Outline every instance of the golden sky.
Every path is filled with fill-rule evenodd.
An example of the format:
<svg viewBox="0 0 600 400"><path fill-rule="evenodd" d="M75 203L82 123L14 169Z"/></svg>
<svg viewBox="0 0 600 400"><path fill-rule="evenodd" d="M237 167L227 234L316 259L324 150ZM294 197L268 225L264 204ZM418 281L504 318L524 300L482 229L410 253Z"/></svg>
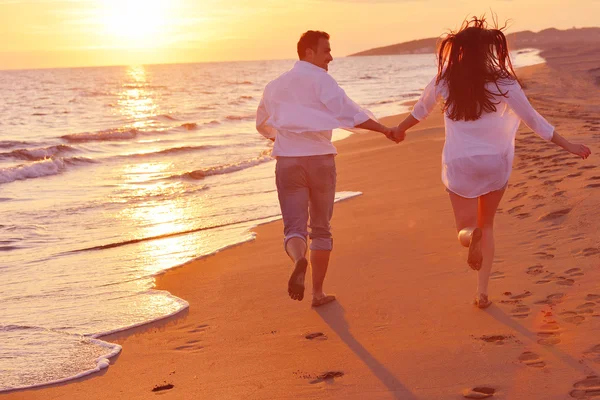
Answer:
<svg viewBox="0 0 600 400"><path fill-rule="evenodd" d="M152 63L165 63L296 58L295 46L300 34L309 29L325 30L332 35L331 43L334 57L375 47L421 38L438 36L448 29L457 27L465 17L495 11L501 20L512 19L509 32L524 30L538 31L550 27L563 29L598 25L599 0L578 0L568 7L565 0L271 0L0 0L0 69Z"/></svg>

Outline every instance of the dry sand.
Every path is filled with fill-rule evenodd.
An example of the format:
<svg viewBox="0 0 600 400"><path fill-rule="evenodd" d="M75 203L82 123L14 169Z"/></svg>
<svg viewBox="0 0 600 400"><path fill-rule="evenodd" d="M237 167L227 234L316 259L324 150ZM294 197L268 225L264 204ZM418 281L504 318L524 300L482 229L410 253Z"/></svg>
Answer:
<svg viewBox="0 0 600 400"><path fill-rule="evenodd" d="M122 344L122 353L105 372L72 383L4 395L9 399L166 399L459 399L474 387L473 398L481 398L494 391L493 399L600 399L600 236L598 226L600 195L600 90L585 73L570 74L572 63L557 70L545 64L519 70L533 104L566 136L589 145L594 155L584 162L522 128L518 137L514 172L496 221L497 254L489 291L494 304L484 312L471 305L477 277L465 263L467 251L458 245L450 204L440 180L440 157L443 144L443 123L439 112L410 132L406 141L397 146L377 134L358 134L338 143L338 190L364 191L363 196L337 204L333 221L335 244L325 289L337 294L339 301L316 310L310 308L310 299L298 303L287 298L287 279L291 269L282 247L282 225L280 221L256 228L257 240L160 275L156 285L190 302L190 311L164 322L104 339ZM156 386L171 384L171 389L151 392ZM387 119L389 124L398 122L402 116Z"/></svg>

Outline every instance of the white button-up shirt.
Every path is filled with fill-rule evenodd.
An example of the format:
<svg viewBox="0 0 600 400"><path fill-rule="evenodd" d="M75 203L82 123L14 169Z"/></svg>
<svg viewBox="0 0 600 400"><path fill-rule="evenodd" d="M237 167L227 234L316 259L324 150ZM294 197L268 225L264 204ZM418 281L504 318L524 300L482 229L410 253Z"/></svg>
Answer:
<svg viewBox="0 0 600 400"><path fill-rule="evenodd" d="M265 89L256 115L256 129L266 138L275 139L272 155L289 157L336 154L337 150L331 142L332 130L338 128L350 129L370 119L372 115L351 100L333 78L323 69L305 61L297 61L293 68L269 83Z"/></svg>
<svg viewBox="0 0 600 400"><path fill-rule="evenodd" d="M492 100L496 108L496 112L485 112L476 121L453 120L444 115L445 125L445 143L442 156L442 181L449 190L463 197L474 198L502 188L507 182L511 174L515 148L515 137L521 121L542 138L549 141L553 138L554 127L539 114L531 105L519 84L516 80L500 80L497 85L488 82L487 89L494 95ZM439 99L448 100L448 87L444 80L437 84L435 76L425 89L412 111L412 116L420 121L427 117L434 109ZM507 95L499 95L498 90Z"/></svg>

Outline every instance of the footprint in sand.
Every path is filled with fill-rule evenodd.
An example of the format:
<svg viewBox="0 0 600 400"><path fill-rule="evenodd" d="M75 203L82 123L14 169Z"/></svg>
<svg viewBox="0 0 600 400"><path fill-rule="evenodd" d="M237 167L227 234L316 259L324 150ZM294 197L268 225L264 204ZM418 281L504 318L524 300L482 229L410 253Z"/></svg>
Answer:
<svg viewBox="0 0 600 400"><path fill-rule="evenodd" d="M463 397L470 399L484 399L492 397L496 391L494 388L488 387L475 387L471 389L465 389L463 392Z"/></svg>
<svg viewBox="0 0 600 400"><path fill-rule="evenodd" d="M522 186L526 185L526 182L520 182L511 186L514 186L516 188L522 187Z"/></svg>
<svg viewBox="0 0 600 400"><path fill-rule="evenodd" d="M495 271L490 274L490 279L495 279L493 280L501 279L505 278L505 274L503 272L499 271Z"/></svg>
<svg viewBox="0 0 600 400"><path fill-rule="evenodd" d="M572 398L579 399L598 399L600 396L600 377L593 375L577 382L573 386L574 390L569 393Z"/></svg>
<svg viewBox="0 0 600 400"><path fill-rule="evenodd" d="M555 279L557 279L555 283L558 285L567 286L571 286L576 282L572 279L569 279L564 277L560 277L560 276Z"/></svg>
<svg viewBox="0 0 600 400"><path fill-rule="evenodd" d="M510 339L514 337L513 335L484 335L479 338L479 339L488 343L494 343L500 345L504 344L504 340Z"/></svg>
<svg viewBox="0 0 600 400"><path fill-rule="evenodd" d="M535 276L539 275L545 272L544 267L543 265L539 264L536 265L528 267L526 271L525 272L530 275Z"/></svg>
<svg viewBox="0 0 600 400"><path fill-rule="evenodd" d="M537 252L533 254L535 255L542 259L553 259L555 256L553 254L545 252Z"/></svg>
<svg viewBox="0 0 600 400"><path fill-rule="evenodd" d="M311 340L327 340L327 336L324 333L320 332L313 332L315 333L310 333L306 335L305 336L306 339Z"/></svg>
<svg viewBox="0 0 600 400"><path fill-rule="evenodd" d="M332 381L336 378L339 378L344 376L344 372L338 371L327 371L317 376L314 380L310 381L311 384L315 384L326 381Z"/></svg>
<svg viewBox="0 0 600 400"><path fill-rule="evenodd" d="M537 194L530 196L530 199L535 200L541 200L545 199L545 197L541 195Z"/></svg>
<svg viewBox="0 0 600 400"><path fill-rule="evenodd" d="M179 346L175 347L174 350L200 350L204 348L204 346L199 345L200 340L188 340L190 341L186 341L186 344Z"/></svg>
<svg viewBox="0 0 600 400"><path fill-rule="evenodd" d="M580 324L585 321L585 317L580 315L579 316L577 312L571 311L564 311L566 312L562 312L559 314L564 320L566 322L572 323L577 325Z"/></svg>
<svg viewBox="0 0 600 400"><path fill-rule="evenodd" d="M512 305L518 304L522 301L518 300L500 300L500 303L505 304L514 304Z"/></svg>
<svg viewBox="0 0 600 400"><path fill-rule="evenodd" d="M551 311L545 314L544 324L540 326L539 330L537 334L538 338L538 343L542 345L551 346L560 343L560 326L557 321L553 319Z"/></svg>
<svg viewBox="0 0 600 400"><path fill-rule="evenodd" d="M593 181L598 181L600 180L600 176L593 176L587 179Z"/></svg>
<svg viewBox="0 0 600 400"><path fill-rule="evenodd" d="M553 197L556 197L564 195L567 192L563 190L562 191L558 191L553 194Z"/></svg>
<svg viewBox="0 0 600 400"><path fill-rule="evenodd" d="M582 250L582 255L586 257L588 257L600 254L600 249L598 248L591 248L591 247Z"/></svg>
<svg viewBox="0 0 600 400"><path fill-rule="evenodd" d="M600 302L600 295L598 294L588 294L585 299L587 301L595 301Z"/></svg>
<svg viewBox="0 0 600 400"><path fill-rule="evenodd" d="M526 365L530 367L538 368L542 368L546 366L546 364L543 360L538 354L531 352L523 352L519 357L519 361Z"/></svg>
<svg viewBox="0 0 600 400"><path fill-rule="evenodd" d="M548 346L552 346L557 344L561 342L560 336L560 332L554 332L547 331L543 332L538 332L538 340L537 342L542 345Z"/></svg>
<svg viewBox="0 0 600 400"><path fill-rule="evenodd" d="M550 273L549 273L543 277L541 278L544 279L554 279L555 275L556 274L552 272Z"/></svg>
<svg viewBox="0 0 600 400"><path fill-rule="evenodd" d="M552 158L552 159L555 164L558 163L563 163L563 162L568 160L572 158L570 157L556 157L559 155L563 154L561 153L557 153L556 156L553 157Z"/></svg>
<svg viewBox="0 0 600 400"><path fill-rule="evenodd" d="M591 302L587 302L585 303L580 305L576 307L577 313L580 314L593 314L595 310L593 309L597 306L596 303Z"/></svg>
<svg viewBox="0 0 600 400"><path fill-rule="evenodd" d="M160 385L156 385L152 390L152 392L159 392L172 389L174 386L173 384L167 383L166 382Z"/></svg>
<svg viewBox="0 0 600 400"><path fill-rule="evenodd" d="M596 345L584 353L585 357L590 359L594 362L596 363L600 363L600 344Z"/></svg>
<svg viewBox="0 0 600 400"><path fill-rule="evenodd" d="M538 218L538 221L546 222L549 221L554 221L569 214L572 209L570 208L565 208L567 209L563 209L551 212L542 216Z"/></svg>
<svg viewBox="0 0 600 400"><path fill-rule="evenodd" d="M519 213L521 214L517 214L516 217L520 219L524 219L529 217L532 215L529 213Z"/></svg>
<svg viewBox="0 0 600 400"><path fill-rule="evenodd" d="M596 165L584 165L586 166L582 166L577 169L581 170L585 170L592 169L596 168Z"/></svg>
<svg viewBox="0 0 600 400"><path fill-rule="evenodd" d="M507 211L509 214L513 214L518 211L522 209L525 206L523 205L518 205L520 206L516 206L512 208Z"/></svg>
<svg viewBox="0 0 600 400"><path fill-rule="evenodd" d="M534 283L539 284L546 284L552 282L552 278L553 279L555 274L553 273L549 273L544 276L539 280ZM531 272L530 274L535 276L540 274L546 272L540 264L539 269L535 269L536 266L530 267L531 268Z"/></svg>
<svg viewBox="0 0 600 400"><path fill-rule="evenodd" d="M546 299L535 302L534 304L543 305L555 305L561 302L565 296L563 293L556 293L547 296Z"/></svg>
<svg viewBox="0 0 600 400"><path fill-rule="evenodd" d="M581 176L582 174L582 172L575 172L577 173L572 173L567 175L566 177L568 178L572 178Z"/></svg>
<svg viewBox="0 0 600 400"><path fill-rule="evenodd" d="M193 333L203 332L209 328L209 325L207 324L203 324L196 326L196 327L188 332Z"/></svg>
<svg viewBox="0 0 600 400"><path fill-rule="evenodd" d="M541 329L540 333L546 333L551 332L558 331L560 328L559 324L556 321L552 320L546 320L545 323L539 328Z"/></svg>
<svg viewBox="0 0 600 400"><path fill-rule="evenodd" d="M572 268L570 269L563 272L571 277L583 276L584 274L581 268Z"/></svg>
<svg viewBox="0 0 600 400"><path fill-rule="evenodd" d="M525 291L525 292L518 295L515 295L511 296L511 299L515 300L519 300L523 299L532 295L533 294L529 291Z"/></svg>
<svg viewBox="0 0 600 400"><path fill-rule="evenodd" d="M543 184L547 186L557 184L555 183L559 183L563 181L562 177L561 179L549 180L544 181ZM555 170L551 172L556 172L556 170Z"/></svg>
<svg viewBox="0 0 600 400"><path fill-rule="evenodd" d="M585 239L585 235L583 234L574 234L570 236L572 242L581 240Z"/></svg>
<svg viewBox="0 0 600 400"><path fill-rule="evenodd" d="M528 317L530 312L530 308L529 307L525 305L520 304L515 307L515 308L511 310L511 315L513 318L522 319Z"/></svg>
<svg viewBox="0 0 600 400"><path fill-rule="evenodd" d="M586 188L600 188L600 183L595 183L597 184L589 184L584 187Z"/></svg>
<svg viewBox="0 0 600 400"><path fill-rule="evenodd" d="M509 200L509 202L512 202L517 200L527 195L529 193L525 192L520 192L522 193L519 193Z"/></svg>

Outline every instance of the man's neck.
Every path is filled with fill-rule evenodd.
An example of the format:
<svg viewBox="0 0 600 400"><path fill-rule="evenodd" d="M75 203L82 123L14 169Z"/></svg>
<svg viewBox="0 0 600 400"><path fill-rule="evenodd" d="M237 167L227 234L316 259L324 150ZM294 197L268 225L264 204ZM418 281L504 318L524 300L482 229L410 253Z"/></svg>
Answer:
<svg viewBox="0 0 600 400"><path fill-rule="evenodd" d="M307 60L299 60L307 63L308 63L312 65L325 71L326 71L325 69L311 61Z"/></svg>

